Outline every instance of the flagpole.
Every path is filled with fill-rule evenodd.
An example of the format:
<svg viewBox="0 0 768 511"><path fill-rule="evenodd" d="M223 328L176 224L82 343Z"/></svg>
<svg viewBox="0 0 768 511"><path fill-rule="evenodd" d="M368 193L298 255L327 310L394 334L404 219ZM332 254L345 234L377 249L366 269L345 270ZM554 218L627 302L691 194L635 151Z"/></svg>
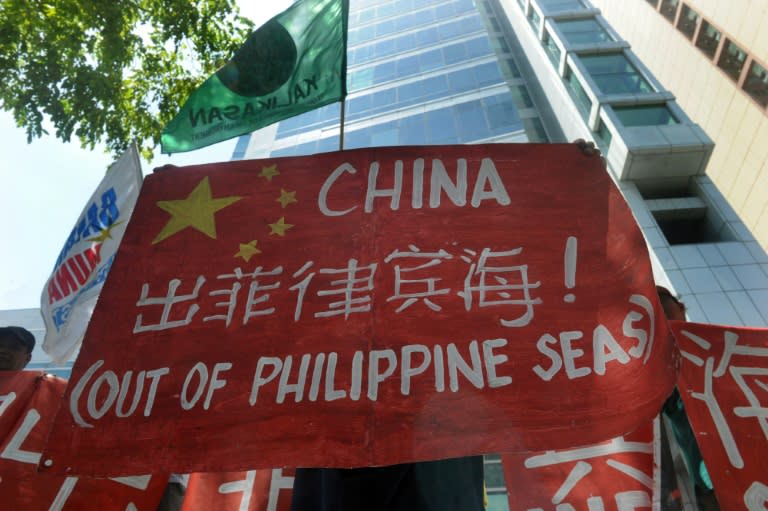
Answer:
<svg viewBox="0 0 768 511"><path fill-rule="evenodd" d="M341 102L340 117L340 132L339 151L343 151L344 141L344 130L345 108L345 98L342 98Z"/></svg>

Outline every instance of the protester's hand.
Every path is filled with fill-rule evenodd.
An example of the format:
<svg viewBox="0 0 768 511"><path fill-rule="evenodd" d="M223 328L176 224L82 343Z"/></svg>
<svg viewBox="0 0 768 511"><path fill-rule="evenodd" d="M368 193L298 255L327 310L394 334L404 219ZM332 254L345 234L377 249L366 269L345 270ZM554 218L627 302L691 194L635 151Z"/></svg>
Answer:
<svg viewBox="0 0 768 511"><path fill-rule="evenodd" d="M577 139L572 143L576 144L586 156L591 156L596 155L600 156L601 154L600 150L595 146L594 142L590 141L586 141L583 139Z"/></svg>
<svg viewBox="0 0 768 511"><path fill-rule="evenodd" d="M159 167L153 168L153 172L157 173L158 172L162 172L167 170L171 170L177 168L177 166L175 165L170 164L166 164Z"/></svg>

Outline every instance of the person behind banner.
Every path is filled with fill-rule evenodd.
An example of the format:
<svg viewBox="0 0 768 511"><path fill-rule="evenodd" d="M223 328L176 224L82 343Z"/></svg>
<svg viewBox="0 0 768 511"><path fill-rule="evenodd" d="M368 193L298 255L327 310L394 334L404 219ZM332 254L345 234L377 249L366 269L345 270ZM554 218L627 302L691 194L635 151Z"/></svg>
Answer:
<svg viewBox="0 0 768 511"><path fill-rule="evenodd" d="M0 370L5 371L19 371L24 369L31 359L31 355L35 345L35 339L33 334L23 327L17 326L0 327Z"/></svg>
<svg viewBox="0 0 768 511"><path fill-rule="evenodd" d="M689 421L685 412L682 399L676 387L663 406L662 412L669 420L673 434L682 453L690 474L693 480L698 507L703 511L716 511L720 510L714 491L713 486ZM672 294L669 290L662 286L656 286L657 292L667 320L686 321L686 309L685 304Z"/></svg>

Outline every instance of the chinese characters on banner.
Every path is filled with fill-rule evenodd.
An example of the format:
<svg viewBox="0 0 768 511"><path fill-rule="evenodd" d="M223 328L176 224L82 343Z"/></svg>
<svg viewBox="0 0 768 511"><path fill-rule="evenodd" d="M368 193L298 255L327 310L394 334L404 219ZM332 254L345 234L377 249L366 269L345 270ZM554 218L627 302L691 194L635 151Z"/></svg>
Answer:
<svg viewBox="0 0 768 511"><path fill-rule="evenodd" d="M0 372L0 502L11 503L13 509L64 511L99 511L107 509L115 509L141 511L153 511L158 507L168 476L152 475L106 479L94 479L38 473L37 466L57 409L61 402L66 382L50 375L28 371Z"/></svg>
<svg viewBox="0 0 768 511"><path fill-rule="evenodd" d="M652 508L653 496L658 495L657 482L659 444L657 438L658 418L631 433L613 440L590 446L556 451L546 451L506 455L502 456L509 501L510 511L538 511L556 509L560 511L629 511Z"/></svg>
<svg viewBox="0 0 768 511"><path fill-rule="evenodd" d="M594 443L626 433L654 417L674 384L675 354L656 295L644 241L629 209L597 157L586 156L574 145L492 145L382 148L166 169L147 177L118 256L93 317L41 469L95 475L164 470L178 473L272 468L285 465L353 467L388 464L482 453L559 448ZM150 457L135 456L136 451L161 453Z"/></svg>
<svg viewBox="0 0 768 511"><path fill-rule="evenodd" d="M722 509L746 509L750 511L763 511L768 505L768 459L766 446L768 441L768 330L677 322L673 322L672 326L682 357L681 369L678 384L686 411Z"/></svg>
<svg viewBox="0 0 768 511"><path fill-rule="evenodd" d="M294 477L291 469L261 469L239 472L205 473L191 473L183 504L182 511L290 511Z"/></svg>

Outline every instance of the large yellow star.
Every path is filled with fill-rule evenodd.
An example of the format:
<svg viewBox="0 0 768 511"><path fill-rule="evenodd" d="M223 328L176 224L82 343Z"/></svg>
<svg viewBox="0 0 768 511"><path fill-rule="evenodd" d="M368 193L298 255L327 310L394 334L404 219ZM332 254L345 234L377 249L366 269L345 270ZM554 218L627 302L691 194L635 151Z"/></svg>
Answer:
<svg viewBox="0 0 768 511"><path fill-rule="evenodd" d="M293 224L289 224L285 223L285 218L281 217L276 223L268 224L271 230L270 235L275 234L280 236L284 236L286 231L294 226Z"/></svg>
<svg viewBox="0 0 768 511"><path fill-rule="evenodd" d="M239 196L233 196L217 198L212 198L211 189L207 175L185 199L175 200L157 201L157 206L171 214L171 218L152 242L152 244L156 244L188 227L191 227L205 234L211 238L216 240L216 228L214 218L214 214L218 211L241 199Z"/></svg>
<svg viewBox="0 0 768 511"><path fill-rule="evenodd" d="M280 173L277 169L277 165L266 166L268 167L263 167L260 174L261 177L265 177L270 183L274 176L280 175Z"/></svg>
<svg viewBox="0 0 768 511"><path fill-rule="evenodd" d="M280 197L275 201L280 202L283 209L289 204L297 202L296 195L296 191L289 192L281 188Z"/></svg>
<svg viewBox="0 0 768 511"><path fill-rule="evenodd" d="M257 240L253 240L247 244L239 243L239 252L233 257L241 257L247 262L249 262L250 258L255 255L263 252L260 249L256 248L258 242Z"/></svg>

